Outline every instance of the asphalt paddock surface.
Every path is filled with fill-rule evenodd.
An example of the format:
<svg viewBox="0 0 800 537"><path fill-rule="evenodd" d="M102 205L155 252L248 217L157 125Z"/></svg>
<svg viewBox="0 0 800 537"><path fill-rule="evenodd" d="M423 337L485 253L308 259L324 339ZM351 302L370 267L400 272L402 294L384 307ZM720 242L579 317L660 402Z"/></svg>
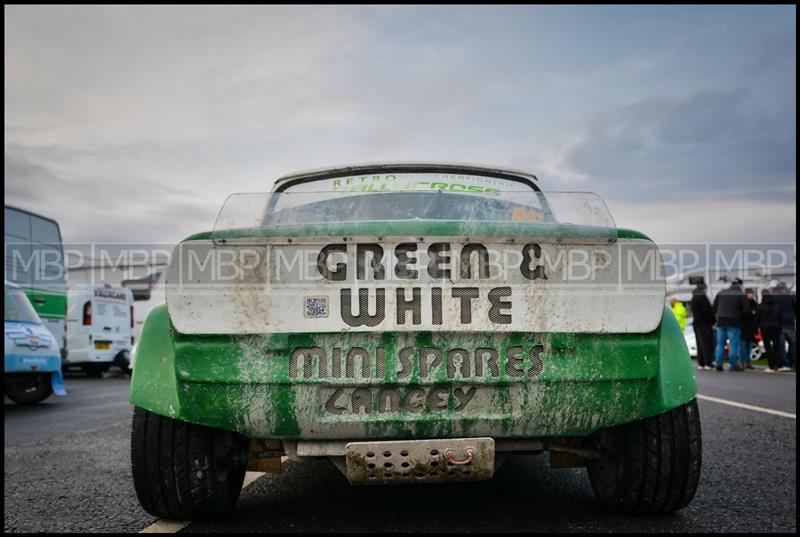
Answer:
<svg viewBox="0 0 800 537"><path fill-rule="evenodd" d="M794 531L796 526L795 420L753 413L700 401L704 438L704 459L699 491L688 507L672 515L634 517L609 514L597 504L584 469L550 469L546 456L515 456L506 461L491 481L463 484L404 486L350 486L343 475L327 461L287 463L283 474L262 478L243 491L235 516L226 522L193 523L182 531L202 532L251 531L271 532L312 531L434 531L438 532L565 531L687 532L692 531Z"/></svg>
<svg viewBox="0 0 800 537"><path fill-rule="evenodd" d="M133 408L127 402L128 380L112 378L96 379L66 377L65 381L68 396L62 397L52 396L38 405L29 407L19 406L6 400L5 406L4 509L4 532L72 532L91 531L100 532L137 531L155 520L138 506L130 474L130 422Z"/></svg>
<svg viewBox="0 0 800 537"><path fill-rule="evenodd" d="M688 507L672 515L630 517L607 513L596 503L584 469L551 470L545 456L515 456L507 460L492 481L460 484L405 486L350 486L343 475L326 460L285 464L282 474L264 476L244 490L233 516L225 521L190 523L182 532L425 531L449 532L540 531L580 532L585 531L666 532L707 531L796 532L796 420L699 400L703 433L703 468L697 496ZM139 509L130 479L129 460L130 407L119 403L127 398L127 380L67 378L68 397L48 400L43 407L19 410L5 401L5 532L54 531L137 532L156 520ZM739 402L764 406L779 399L787 411L794 412L795 375L775 377L755 372L737 374L698 372L699 393L723 398L717 389L738 385ZM44 436L36 425L59 425L51 437ZM106 418L106 425L98 427L97 415ZM762 401L761 390L769 390L768 400Z"/></svg>

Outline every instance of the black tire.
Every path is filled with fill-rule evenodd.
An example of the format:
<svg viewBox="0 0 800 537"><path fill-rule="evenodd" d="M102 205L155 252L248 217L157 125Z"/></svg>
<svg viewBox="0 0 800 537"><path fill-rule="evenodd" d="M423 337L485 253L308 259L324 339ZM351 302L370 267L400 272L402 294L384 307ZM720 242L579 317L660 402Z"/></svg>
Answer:
<svg viewBox="0 0 800 537"><path fill-rule="evenodd" d="M226 517L232 512L239 497L246 469L246 456L248 451L249 441L241 435L228 431L186 423L162 416L137 407L134 411L131 444L132 475L137 496L142 508L149 513L160 518L179 520Z"/></svg>
<svg viewBox="0 0 800 537"><path fill-rule="evenodd" d="M101 363L99 364L91 363L89 364L81 364L81 370L88 376L94 378L101 378L104 373L109 370L111 364Z"/></svg>
<svg viewBox="0 0 800 537"><path fill-rule="evenodd" d="M5 396L18 404L27 405L37 404L47 398L53 393L50 373L41 373L39 374L25 374L17 375L13 374L7 375L4 385Z"/></svg>
<svg viewBox="0 0 800 537"><path fill-rule="evenodd" d="M116 355L112 364L118 368L122 376L130 376L132 370L128 367L130 363L130 359L129 355L126 351L122 351Z"/></svg>
<svg viewBox="0 0 800 537"><path fill-rule="evenodd" d="M685 507L694 497L700 477L702 453L700 420L696 399L662 414L601 432L603 446L608 450L604 458L590 461L587 468L591 484L597 497L614 511L626 513L669 513Z"/></svg>

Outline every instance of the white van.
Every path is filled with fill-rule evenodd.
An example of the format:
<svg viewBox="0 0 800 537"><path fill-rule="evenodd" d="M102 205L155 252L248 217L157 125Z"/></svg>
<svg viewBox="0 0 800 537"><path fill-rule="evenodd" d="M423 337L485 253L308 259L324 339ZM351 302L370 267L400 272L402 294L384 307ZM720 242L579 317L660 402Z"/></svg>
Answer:
<svg viewBox="0 0 800 537"><path fill-rule="evenodd" d="M133 296L130 290L122 286L105 284L91 284L77 286L70 289L68 295L67 332L69 355L64 361L64 367L79 366L89 376L100 376L113 365L117 365L124 372L128 372L131 349L134 343L133 329L134 325Z"/></svg>

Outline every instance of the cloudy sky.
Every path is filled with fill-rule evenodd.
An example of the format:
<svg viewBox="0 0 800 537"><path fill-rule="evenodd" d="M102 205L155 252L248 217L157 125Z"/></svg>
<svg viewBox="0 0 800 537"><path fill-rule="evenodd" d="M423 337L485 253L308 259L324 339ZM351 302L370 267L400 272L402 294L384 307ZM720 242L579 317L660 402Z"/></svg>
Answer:
<svg viewBox="0 0 800 537"><path fill-rule="evenodd" d="M618 225L640 229L659 241L796 241L796 7L346 7L35 7L5 6L5 201L58 219L65 241L176 241L191 233L210 228L224 197L233 192L267 191L278 176L304 169L361 162L411 160L487 163L533 171L547 190L591 190L605 197Z"/></svg>

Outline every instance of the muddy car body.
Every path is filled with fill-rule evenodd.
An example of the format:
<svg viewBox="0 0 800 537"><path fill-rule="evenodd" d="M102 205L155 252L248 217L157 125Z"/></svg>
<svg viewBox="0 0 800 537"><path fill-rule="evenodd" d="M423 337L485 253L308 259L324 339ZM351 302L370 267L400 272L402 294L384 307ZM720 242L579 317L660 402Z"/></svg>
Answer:
<svg viewBox="0 0 800 537"><path fill-rule="evenodd" d="M611 508L625 512L667 512L686 506L695 493L700 469L700 430L692 369L683 336L673 315L664 308L664 278L658 248L638 231L616 228L601 198L589 193L543 193L534 175L505 169L445 164L381 164L322 170L282 178L270 194L229 196L212 231L193 235L176 247L167 274L167 302L148 315L138 346L130 399L136 407L132 440L133 476L140 501L147 511L169 519L223 515L234 509L245 468L276 470L282 458L330 457L354 485L488 479L509 453L549 453L553 467L586 466L595 492Z"/></svg>

